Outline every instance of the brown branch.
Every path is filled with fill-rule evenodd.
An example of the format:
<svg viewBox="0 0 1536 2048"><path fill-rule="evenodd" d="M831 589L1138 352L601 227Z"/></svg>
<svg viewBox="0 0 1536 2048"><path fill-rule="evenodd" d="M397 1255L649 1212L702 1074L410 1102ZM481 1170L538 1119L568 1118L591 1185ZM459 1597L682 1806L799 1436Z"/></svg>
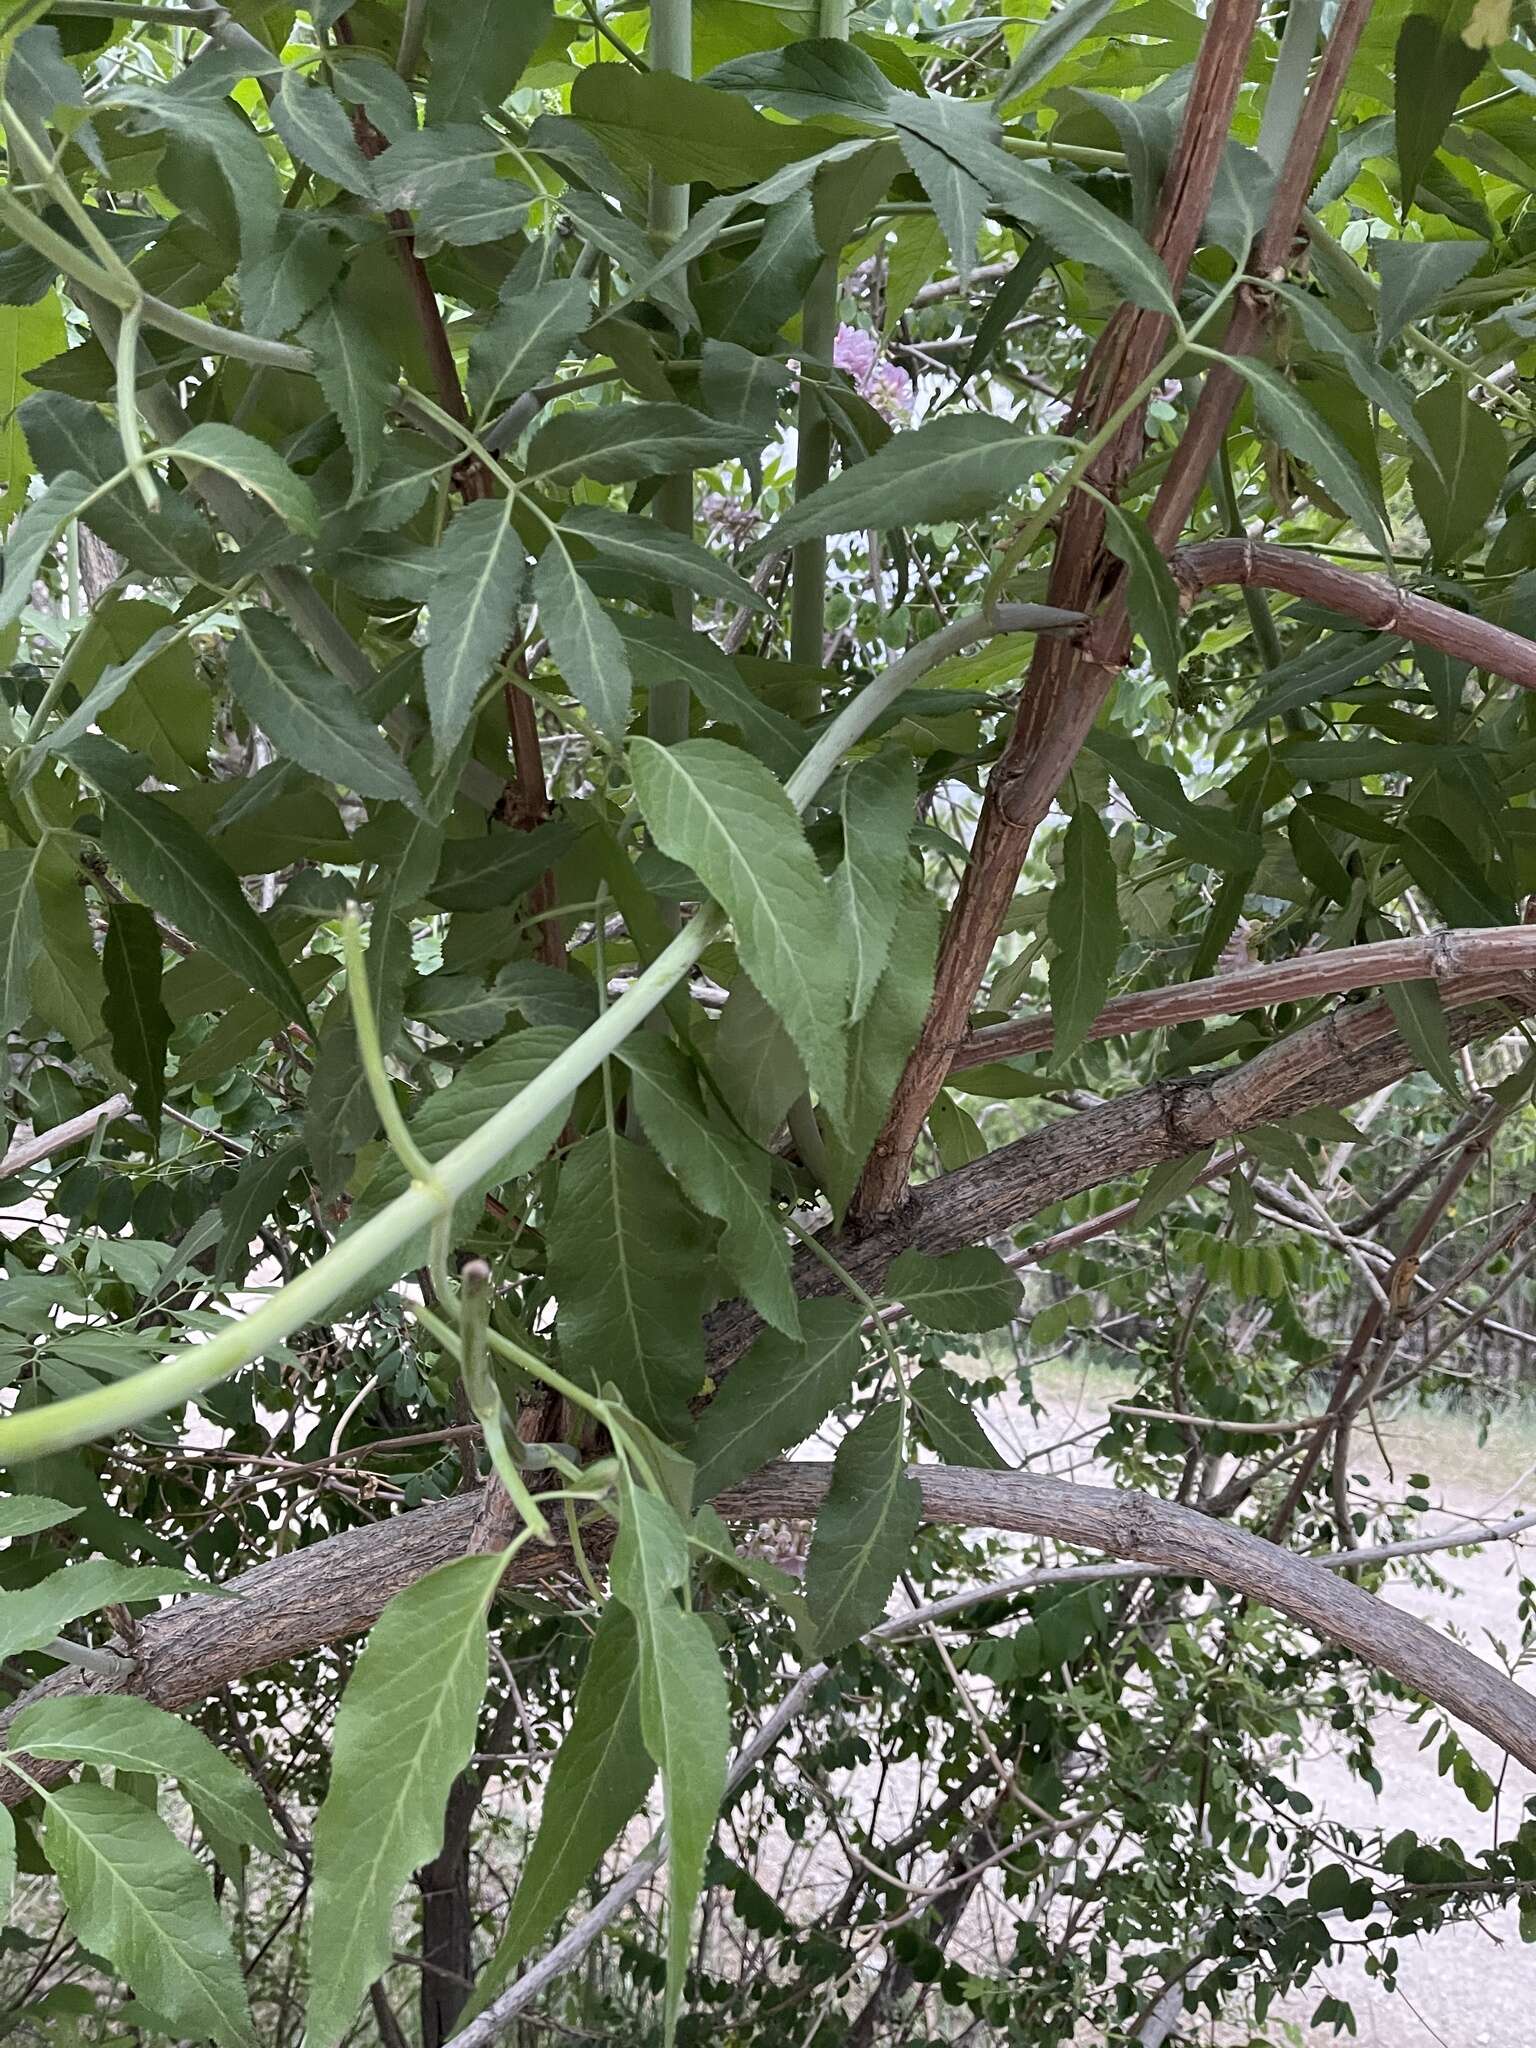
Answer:
<svg viewBox="0 0 1536 2048"><path fill-rule="evenodd" d="M1400 590L1383 577L1345 569L1316 556L1282 546L1245 539L1220 539L1202 542L1177 550L1170 560L1173 573L1187 595L1224 584L1264 587L1313 602L1379 631L1401 636L1536 691L1536 641L1428 598Z"/></svg>
<svg viewBox="0 0 1536 2048"><path fill-rule="evenodd" d="M1235 1016L1252 1009L1421 979L1437 982L1443 1002L1452 1005L1475 1002L1509 987L1514 976L1536 970L1536 926L1452 930L1257 964L1226 975L1126 995L1110 1000L1087 1030L1092 1042L1214 1017ZM1054 1016L1048 1011L983 1027L968 1033L950 1063L953 1071L1051 1046Z"/></svg>
<svg viewBox="0 0 1536 2048"><path fill-rule="evenodd" d="M1451 1712L1530 1768L1536 1768L1536 1697L1462 1646L1319 1564L1200 1512L1136 1492L1088 1486L1029 1473L924 1466L911 1470L922 1490L924 1520L1046 1537L1211 1582L1284 1613ZM716 1505L728 1519L798 1518L814 1516L829 1483L831 1463L774 1465L720 1497Z"/></svg>
<svg viewBox="0 0 1536 2048"><path fill-rule="evenodd" d="M1095 614L1096 624L1078 642L1038 642L1012 731L989 780L971 852L941 944L934 1002L900 1080L854 1201L854 1215L874 1219L902 1201L917 1139L961 1038L1031 843L1130 654L1122 567L1103 545L1104 513L1098 500L1081 491L1070 498L1062 519L1049 584L1050 602ZM1259 11L1245 1L1212 10L1153 238L1177 292L1203 226ZM1293 240L1323 134L1370 11L1369 0L1346 0L1287 153L1257 256L1268 266ZM1120 405L1157 360L1168 331L1156 316L1127 309L1108 326L1084 373L1079 398L1094 397L1086 431ZM1151 528L1160 548L1169 550L1197 501L1217 443L1205 444L1210 420L1224 428L1239 394L1217 395L1220 365L1212 372L1154 506ZM1115 498L1144 447L1144 410L1135 412L1086 479L1104 496ZM1119 348L1114 375L1100 376L1107 346ZM1246 318L1243 298L1234 314L1234 329Z"/></svg>

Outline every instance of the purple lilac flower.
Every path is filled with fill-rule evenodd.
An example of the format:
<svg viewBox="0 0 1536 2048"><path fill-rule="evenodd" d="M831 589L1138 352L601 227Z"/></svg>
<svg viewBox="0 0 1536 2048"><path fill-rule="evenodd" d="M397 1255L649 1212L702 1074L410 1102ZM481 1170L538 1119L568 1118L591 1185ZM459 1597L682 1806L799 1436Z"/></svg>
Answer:
<svg viewBox="0 0 1536 2048"><path fill-rule="evenodd" d="M887 418L899 419L910 416L914 395L912 380L906 370L880 357L877 341L872 333L843 323L839 327L833 350L834 364L852 378L856 389Z"/></svg>

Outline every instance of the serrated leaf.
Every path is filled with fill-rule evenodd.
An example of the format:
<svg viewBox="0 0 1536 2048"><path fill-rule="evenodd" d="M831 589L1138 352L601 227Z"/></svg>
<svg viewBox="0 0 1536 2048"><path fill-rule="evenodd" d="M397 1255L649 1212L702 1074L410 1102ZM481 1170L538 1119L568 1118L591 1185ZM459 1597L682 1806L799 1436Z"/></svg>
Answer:
<svg viewBox="0 0 1536 2048"><path fill-rule="evenodd" d="M238 880L202 835L153 797L126 790L108 792L102 834L102 848L139 897L167 917L183 933L244 977L248 986L271 1002L283 1017L303 1021L306 1007L268 932L242 892Z"/></svg>
<svg viewBox="0 0 1536 2048"><path fill-rule="evenodd" d="M842 1126L825 1134L829 1166L829 1194L837 1217L844 1211L887 1114L892 1094L931 1005L939 928L939 905L914 873L907 881L905 899L894 930L886 967L862 1018L849 1029L850 1086L847 1113Z"/></svg>
<svg viewBox="0 0 1536 2048"><path fill-rule="evenodd" d="M1514 900L1487 881L1475 856L1448 825L1433 816L1410 813L1398 827L1397 848L1405 868L1452 927L1507 926L1519 922Z"/></svg>
<svg viewBox="0 0 1536 2048"><path fill-rule="evenodd" d="M481 689L510 640L526 574L526 559L506 501L487 500L465 506L452 519L437 549L438 568L428 593L428 623L424 675L437 759L444 758L466 728Z"/></svg>
<svg viewBox="0 0 1536 2048"><path fill-rule="evenodd" d="M42 939L42 922L38 891L39 848L27 847L0 849L0 1033L21 1025L31 1006L31 969Z"/></svg>
<svg viewBox="0 0 1536 2048"><path fill-rule="evenodd" d="M614 483L672 474L681 470L713 465L744 448L743 432L684 405L660 402L571 409L554 417L534 435L527 455L527 480L550 488L572 489L583 480Z"/></svg>
<svg viewBox="0 0 1536 2048"><path fill-rule="evenodd" d="M640 1710L641 1652L633 1616L619 1601L609 1601L599 1620L574 1702L570 1725L544 1781L539 1829L524 1862L507 1922L493 1955L478 1974L473 1994L457 2025L466 2026L491 2002L515 1969L562 1916L643 1803L656 1769L643 1741Z"/></svg>
<svg viewBox="0 0 1536 2048"><path fill-rule="evenodd" d="M0 1496L0 1541L19 1540L55 1527L74 1519L82 1512L81 1508L36 1495Z"/></svg>
<svg viewBox="0 0 1536 2048"><path fill-rule="evenodd" d="M477 416L504 405L553 375L591 318L591 290L585 278L559 279L521 291L498 307L471 340L468 357L470 402Z"/></svg>
<svg viewBox="0 0 1536 2048"><path fill-rule="evenodd" d="M1044 237L1060 255L1102 271L1134 305L1170 314L1176 309L1164 264L1149 245L1123 221L1061 171L1016 164L1000 150L990 152L978 169L998 207Z"/></svg>
<svg viewBox="0 0 1536 2048"><path fill-rule="evenodd" d="M305 2036L311 2048L332 2048L348 2033L370 1984L389 1968L393 1945L391 1927L396 1901L414 1869L430 1861L442 1847L445 1807L454 1779L470 1759L488 1672L487 1617L507 1559L501 1555L464 1557L437 1568L395 1596L383 1610L355 1666L336 1714L330 1785L314 1830L314 1903L310 1942L311 1976Z"/></svg>
<svg viewBox="0 0 1536 2048"><path fill-rule="evenodd" d="M297 1140L271 1153L253 1155L241 1166L235 1180L220 1198L219 1208L222 1230L215 1279L222 1285L235 1272L261 1225L265 1222L301 1165L304 1148Z"/></svg>
<svg viewBox="0 0 1536 2048"><path fill-rule="evenodd" d="M314 373L352 458L354 499L364 493L382 456L385 438L385 419L398 385L397 366L374 332L360 303L355 302L344 281L302 323L297 336L314 357Z"/></svg>
<svg viewBox="0 0 1536 2048"><path fill-rule="evenodd" d="M710 1117L694 1072L674 1042L648 1033L632 1035L620 1052L631 1073L631 1098L644 1130L692 1204L723 1224L718 1250L723 1264L759 1313L779 1329L795 1336L799 1328L786 1236L769 1202L771 1159L721 1117Z"/></svg>
<svg viewBox="0 0 1536 2048"><path fill-rule="evenodd" d="M413 776L377 727L366 719L346 683L322 667L287 624L270 611L253 607L241 614L242 633L231 651L227 675L231 690L252 721L261 727L281 755L314 774L362 796L396 800L420 814L421 796Z"/></svg>
<svg viewBox="0 0 1536 2048"><path fill-rule="evenodd" d="M471 118L490 109L500 109L547 31L552 13L552 0L522 0L517 7L507 7L504 0L455 0L452 6L427 9L426 46L431 63L426 100L427 121L430 126Z"/></svg>
<svg viewBox="0 0 1536 2048"><path fill-rule="evenodd" d="M1377 312L1377 346L1380 351L1388 350L1405 328L1413 324L1443 296L1463 280L1487 253L1488 244L1480 240L1442 240L1413 243L1385 238L1372 244L1372 253L1381 281Z"/></svg>
<svg viewBox="0 0 1536 2048"><path fill-rule="evenodd" d="M957 1391L953 1377L938 1365L924 1367L909 1383L909 1398L920 1417L930 1439L943 1462L955 1466L996 1470L1007 1469L1007 1463L990 1439L968 1402Z"/></svg>
<svg viewBox="0 0 1536 2048"><path fill-rule="evenodd" d="M236 279L246 331L276 340L289 333L331 293L353 246L338 220L285 210L274 217L269 235L249 250L244 249Z"/></svg>
<svg viewBox="0 0 1536 2048"><path fill-rule="evenodd" d="M765 1329L731 1371L700 1418L689 1449L697 1469L694 1500L703 1503L806 1440L848 1398L862 1355L860 1337L863 1315L857 1304L842 1298L804 1300L799 1307L801 1330L798 1338Z"/></svg>
<svg viewBox="0 0 1536 2048"><path fill-rule="evenodd" d="M750 584L690 539L659 524L656 520L624 513L607 506L576 506L562 518L560 530L564 535L586 541L602 563L634 572L637 576L678 585L701 596L718 598L756 610L767 610L767 603Z"/></svg>
<svg viewBox="0 0 1536 2048"><path fill-rule="evenodd" d="M838 793L845 852L831 880L839 908L842 936L851 956L850 1023L856 1023L866 1011L885 969L893 933L904 896L908 868L907 849L914 823L917 790L915 762L905 753L891 750L849 766Z"/></svg>
<svg viewBox="0 0 1536 2048"><path fill-rule="evenodd" d="M203 1825L231 1842L258 1846L277 1856L283 1850L257 1786L194 1726L138 1697L109 1697L44 1699L22 1710L8 1732L12 1746L40 1758L73 1759L86 1764L174 1779Z"/></svg>
<svg viewBox="0 0 1536 2048"><path fill-rule="evenodd" d="M572 1147L563 1164L554 1209L547 1228L550 1286L558 1302L557 1326L564 1369L594 1388L611 1381L638 1417L666 1437L681 1433L688 1400L704 1379L702 1326L710 1235L653 1152L618 1134L607 1124Z"/></svg>
<svg viewBox="0 0 1536 2048"><path fill-rule="evenodd" d="M1046 926L1053 950L1049 971L1053 1032L1053 1059L1059 1066L1078 1049L1107 998L1111 974L1126 937L1118 908L1118 877L1103 821L1090 803L1080 799L1065 833L1062 874L1050 894Z"/></svg>
<svg viewBox="0 0 1536 2048"><path fill-rule="evenodd" d="M1148 824L1176 836L1194 857L1219 867L1243 871L1257 866L1262 853L1262 841L1230 815L1189 801L1176 774L1163 764L1146 761L1130 738L1102 727L1095 729L1086 743L1088 750L1102 760L1138 814Z"/></svg>
<svg viewBox="0 0 1536 2048"><path fill-rule="evenodd" d="M293 159L356 196L372 202L374 196L373 175L355 137L351 123L342 105L324 85L305 79L301 73L288 68L270 107L272 122Z"/></svg>
<svg viewBox="0 0 1536 2048"><path fill-rule="evenodd" d="M755 558L811 537L945 522L991 511L1023 486L1034 473L1068 448L1058 436L1032 436L1019 426L987 414L944 414L915 430L897 434L877 452L831 480L786 512L752 551Z"/></svg>
<svg viewBox="0 0 1536 2048"><path fill-rule="evenodd" d="M970 120L961 134L947 139L935 115L951 114L964 108L973 119L982 111L972 103L940 97L917 101L917 106L932 110L921 128L909 118L898 125L899 142L908 165L930 201L945 238L958 277L968 279L972 270L982 221L988 209L989 191L973 169L978 151L968 148ZM903 102L916 98L911 95L902 95Z"/></svg>
<svg viewBox="0 0 1536 2048"><path fill-rule="evenodd" d="M1232 357L1229 363L1248 381L1259 420L1271 438L1311 469L1325 489L1383 556L1391 556L1391 541L1368 483L1345 445L1291 384L1267 366L1249 357Z"/></svg>
<svg viewBox="0 0 1536 2048"><path fill-rule="evenodd" d="M495 162L506 151L503 141L484 126L455 123L401 136L375 163L373 173L379 204L413 213L418 237L431 237L456 247L474 246L511 235L522 226L533 194L527 186L498 177Z"/></svg>
<svg viewBox="0 0 1536 2048"><path fill-rule="evenodd" d="M15 410L32 389L26 373L41 366L66 345L66 329L57 293L50 292L39 304L26 306L0 306L0 527L7 523L24 501L32 464Z"/></svg>
<svg viewBox="0 0 1536 2048"><path fill-rule="evenodd" d="M166 451L180 467L193 471L208 467L234 480L271 507L291 530L312 535L319 531L319 513L313 490L270 446L240 429L218 422L207 422L192 428Z"/></svg>
<svg viewBox="0 0 1536 2048"><path fill-rule="evenodd" d="M42 493L28 502L6 535L3 557L3 578L0 582L0 630L15 621L30 600L32 588L46 558L62 532L92 491L95 485L78 471L67 470L56 473Z"/></svg>
<svg viewBox="0 0 1536 2048"><path fill-rule="evenodd" d="M674 2037L690 1945L692 1911L702 1885L706 1856L725 1788L730 1722L726 1685L709 1628L702 1615L683 1610L676 1597L688 1580L688 1537L671 1507L656 1495L638 1491L626 1470L620 1482L620 1527L611 1565L613 1593L635 1617L641 1662L641 1720L644 1743L661 1770L669 1845L667 1975L663 2016L665 2041Z"/></svg>
<svg viewBox="0 0 1536 2048"><path fill-rule="evenodd" d="M781 1018L834 1120L841 1112L846 1086L846 1045L842 1025L848 987L847 962L840 952L836 908L784 789L753 757L712 740L687 741L668 749L638 738L630 749L637 798L653 837L664 853L689 865L731 918L742 965Z"/></svg>
<svg viewBox="0 0 1536 2048"><path fill-rule="evenodd" d="M820 139L788 124L772 123L729 94L665 70L643 72L619 65L592 65L578 72L571 94L572 116L601 140L619 166L633 175L653 171L672 184L704 183L723 191L746 186L819 151Z"/></svg>
<svg viewBox="0 0 1536 2048"><path fill-rule="evenodd" d="M986 1246L972 1246L936 1257L913 1248L899 1255L888 1272L884 1290L928 1328L949 1332L978 1332L1003 1326L1015 1319L1022 1296L1021 1283L996 1253Z"/></svg>
<svg viewBox="0 0 1536 2048"><path fill-rule="evenodd" d="M444 846L437 875L425 892L432 903L446 910L491 910L513 903L574 844L579 835L574 827L563 820L551 819L527 832L496 828L478 838L448 841Z"/></svg>
<svg viewBox="0 0 1536 2048"><path fill-rule="evenodd" d="M1491 413L1471 400L1458 378L1448 378L1418 399L1412 413L1427 449L1416 450L1409 467L1410 488L1438 564L1448 564L1479 540L1499 495L1509 456L1502 431Z"/></svg>
<svg viewBox="0 0 1536 2048"><path fill-rule="evenodd" d="M86 1951L106 1959L150 2010L180 2035L240 2045L253 2039L244 1982L203 1868L156 1814L126 1793L96 1783L60 1786L48 1795L42 1837L43 1850L57 1875L73 1934Z"/></svg>
<svg viewBox="0 0 1536 2048"><path fill-rule="evenodd" d="M781 779L787 779L803 758L809 740L804 730L753 692L734 662L704 634L688 630L675 620L621 612L616 619L637 681L647 689L677 678L685 681L710 722L735 729L743 745Z"/></svg>
<svg viewBox="0 0 1536 2048"><path fill-rule="evenodd" d="M1481 71L1486 53L1468 46L1459 35L1448 32L1432 14L1422 11L1407 15L1399 32L1394 57L1396 147L1401 179L1401 204L1405 215L1413 203L1418 186L1438 149L1463 91Z"/></svg>
<svg viewBox="0 0 1536 2048"><path fill-rule="evenodd" d="M209 1586L176 1568L157 1566L133 1567L99 1558L76 1563L24 1589L0 1592L0 1658L42 1649L70 1623L111 1604L151 1600L165 1594L210 1592Z"/></svg>
<svg viewBox="0 0 1536 2048"><path fill-rule="evenodd" d="M143 600L116 597L100 601L72 652L71 678L82 699L77 709L46 734L39 751L52 753L70 747L93 726L127 748L145 755L162 778L179 783L204 770L212 731L213 703L182 625L168 609Z"/></svg>
<svg viewBox="0 0 1536 2048"><path fill-rule="evenodd" d="M897 1575L908 1560L921 1516L922 1492L905 1467L902 1406L897 1401L886 1401L867 1413L838 1446L828 1490L817 1517L805 1569L805 1592L815 1629L818 1656L829 1659L880 1621Z"/></svg>
<svg viewBox="0 0 1536 2048"><path fill-rule="evenodd" d="M1168 565L1153 543L1144 521L1114 502L1105 501L1105 545L1127 568L1127 601L1132 623L1147 647L1157 674L1172 688L1177 685L1182 660L1179 595Z"/></svg>
<svg viewBox="0 0 1536 2048"><path fill-rule="evenodd" d="M621 737L628 723L633 687L623 640L615 622L577 570L566 547L553 538L540 558L533 576L533 594L552 656L568 688L603 732L614 738Z"/></svg>
<svg viewBox="0 0 1536 2048"><path fill-rule="evenodd" d="M134 1085L133 1106L146 1122L157 1147L165 1089L166 1054L174 1025L161 1000L162 956L161 939L152 912L137 903L115 903L110 906L102 959L105 987L102 1015L109 1037L112 1060Z"/></svg>
<svg viewBox="0 0 1536 2048"><path fill-rule="evenodd" d="M735 980L711 1041L711 1066L745 1132L764 1144L783 1122L788 1109L806 1087L806 1072L793 1043L774 1012L744 973Z"/></svg>
<svg viewBox="0 0 1536 2048"><path fill-rule="evenodd" d="M1070 0L1047 16L1028 35L995 96L1000 107L1040 85L1080 42L1088 38L1114 6L1117 0Z"/></svg>

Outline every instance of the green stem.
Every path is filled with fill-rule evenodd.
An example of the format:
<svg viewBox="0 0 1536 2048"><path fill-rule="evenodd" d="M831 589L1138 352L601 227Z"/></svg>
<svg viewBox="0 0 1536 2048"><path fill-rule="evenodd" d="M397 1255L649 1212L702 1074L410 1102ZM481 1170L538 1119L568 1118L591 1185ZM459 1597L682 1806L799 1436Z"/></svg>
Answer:
<svg viewBox="0 0 1536 2048"><path fill-rule="evenodd" d="M117 340L115 368L115 394L118 430L127 467L148 511L155 513L159 508L159 493L153 473L146 460L139 431L136 380L139 332L143 313L142 298L136 298L124 311Z"/></svg>
<svg viewBox="0 0 1536 2048"><path fill-rule="evenodd" d="M348 993L359 1055L374 1107L392 1150L412 1181L440 1192L432 1166L420 1150L404 1118L388 1075L371 992L369 988L359 912L356 904L349 905L340 924Z"/></svg>
<svg viewBox="0 0 1536 2048"><path fill-rule="evenodd" d="M877 1334L893 1371L903 1403L907 1397L905 1374L896 1345L877 1303L825 1244L804 1227L793 1214L787 1212L785 1219L790 1230L872 1320Z"/></svg>

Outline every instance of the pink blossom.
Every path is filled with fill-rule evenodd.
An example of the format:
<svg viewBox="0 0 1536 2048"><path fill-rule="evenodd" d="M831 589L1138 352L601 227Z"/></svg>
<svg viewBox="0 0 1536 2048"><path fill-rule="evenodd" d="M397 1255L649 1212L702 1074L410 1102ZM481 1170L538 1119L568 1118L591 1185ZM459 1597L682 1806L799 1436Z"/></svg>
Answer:
<svg viewBox="0 0 1536 2048"><path fill-rule="evenodd" d="M910 415L914 396L912 379L905 369L881 358L876 337L871 333L844 323L839 326L833 353L834 364L850 376L860 394L864 396L887 418L903 418Z"/></svg>

